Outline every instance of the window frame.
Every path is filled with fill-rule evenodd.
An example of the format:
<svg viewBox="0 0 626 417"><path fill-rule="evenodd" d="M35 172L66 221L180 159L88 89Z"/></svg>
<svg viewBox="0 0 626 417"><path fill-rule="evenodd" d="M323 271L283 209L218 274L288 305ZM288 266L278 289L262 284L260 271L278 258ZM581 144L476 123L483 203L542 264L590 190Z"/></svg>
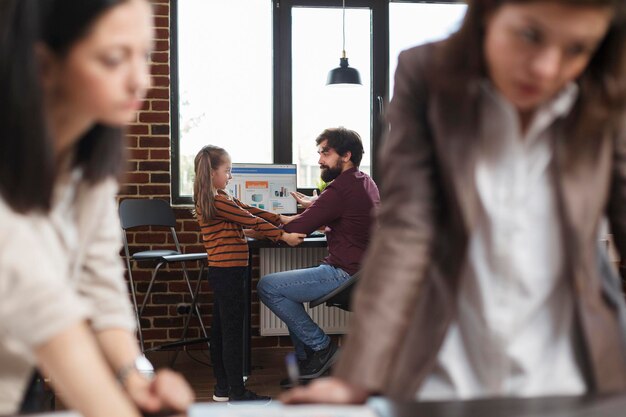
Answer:
<svg viewBox="0 0 626 417"><path fill-rule="evenodd" d="M272 5L273 59L273 163L292 163L293 126L292 111L292 71L291 36L292 30L291 11L293 7L305 7L342 8L342 0L271 0ZM380 184L380 176L377 169L377 159L385 126L383 118L385 105L389 98L389 3L464 3L460 0L348 0L346 8L370 8L372 15L372 55L370 63L372 76L370 96L371 116L370 120L371 146L371 170L373 179ZM170 124L171 146L170 158L171 162L171 200L173 205L193 205L192 196L180 195L180 151L178 49L178 0L170 0ZM304 188L304 192L311 193L312 189Z"/></svg>
<svg viewBox="0 0 626 417"><path fill-rule="evenodd" d="M180 150L179 100L178 53L178 0L170 0L170 40L169 44L170 60L170 143L170 165L171 203L175 205L193 205L193 196L180 196L180 158L179 154Z"/></svg>

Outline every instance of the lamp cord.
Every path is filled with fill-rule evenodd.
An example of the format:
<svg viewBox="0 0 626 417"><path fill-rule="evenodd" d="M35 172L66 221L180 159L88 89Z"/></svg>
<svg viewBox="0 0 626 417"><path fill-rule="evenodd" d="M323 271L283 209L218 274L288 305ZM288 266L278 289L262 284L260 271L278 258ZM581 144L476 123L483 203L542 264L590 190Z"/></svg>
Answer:
<svg viewBox="0 0 626 417"><path fill-rule="evenodd" d="M346 57L345 46L345 0L343 0L343 4L342 8L343 10L343 27L342 25L343 31L343 47L342 51L343 53L342 55L344 59Z"/></svg>

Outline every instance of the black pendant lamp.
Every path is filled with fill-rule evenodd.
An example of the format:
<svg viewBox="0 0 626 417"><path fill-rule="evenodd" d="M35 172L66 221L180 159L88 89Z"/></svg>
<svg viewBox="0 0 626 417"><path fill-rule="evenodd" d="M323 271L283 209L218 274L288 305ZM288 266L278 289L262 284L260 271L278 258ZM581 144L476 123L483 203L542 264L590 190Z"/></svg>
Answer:
<svg viewBox="0 0 626 417"><path fill-rule="evenodd" d="M353 85L362 85L359 72L354 68L350 67L346 56L345 45L345 0L343 0L343 45L342 56L340 59L340 66L333 69L329 72L326 85L340 85L344 84Z"/></svg>

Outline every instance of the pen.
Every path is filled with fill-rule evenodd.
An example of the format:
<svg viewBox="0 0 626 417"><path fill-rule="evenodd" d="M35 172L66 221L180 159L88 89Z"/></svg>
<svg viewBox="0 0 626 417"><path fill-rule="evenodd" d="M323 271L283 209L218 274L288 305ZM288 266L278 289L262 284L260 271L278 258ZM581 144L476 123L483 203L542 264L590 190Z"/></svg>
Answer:
<svg viewBox="0 0 626 417"><path fill-rule="evenodd" d="M295 352L291 352L286 355L285 359L288 376L291 382L293 387L297 386L299 383L299 379L300 375L297 358L296 357Z"/></svg>

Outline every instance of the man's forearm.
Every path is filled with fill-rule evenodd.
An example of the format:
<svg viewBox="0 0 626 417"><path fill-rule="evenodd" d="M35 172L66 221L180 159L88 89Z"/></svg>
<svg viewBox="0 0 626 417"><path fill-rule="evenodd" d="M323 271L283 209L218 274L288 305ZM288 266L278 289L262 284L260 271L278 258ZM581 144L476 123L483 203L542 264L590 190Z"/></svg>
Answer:
<svg viewBox="0 0 626 417"><path fill-rule="evenodd" d="M312 206L292 220L288 223L284 225L283 229L289 233L303 233L308 234L326 225L327 216L324 209L320 207L314 207Z"/></svg>

